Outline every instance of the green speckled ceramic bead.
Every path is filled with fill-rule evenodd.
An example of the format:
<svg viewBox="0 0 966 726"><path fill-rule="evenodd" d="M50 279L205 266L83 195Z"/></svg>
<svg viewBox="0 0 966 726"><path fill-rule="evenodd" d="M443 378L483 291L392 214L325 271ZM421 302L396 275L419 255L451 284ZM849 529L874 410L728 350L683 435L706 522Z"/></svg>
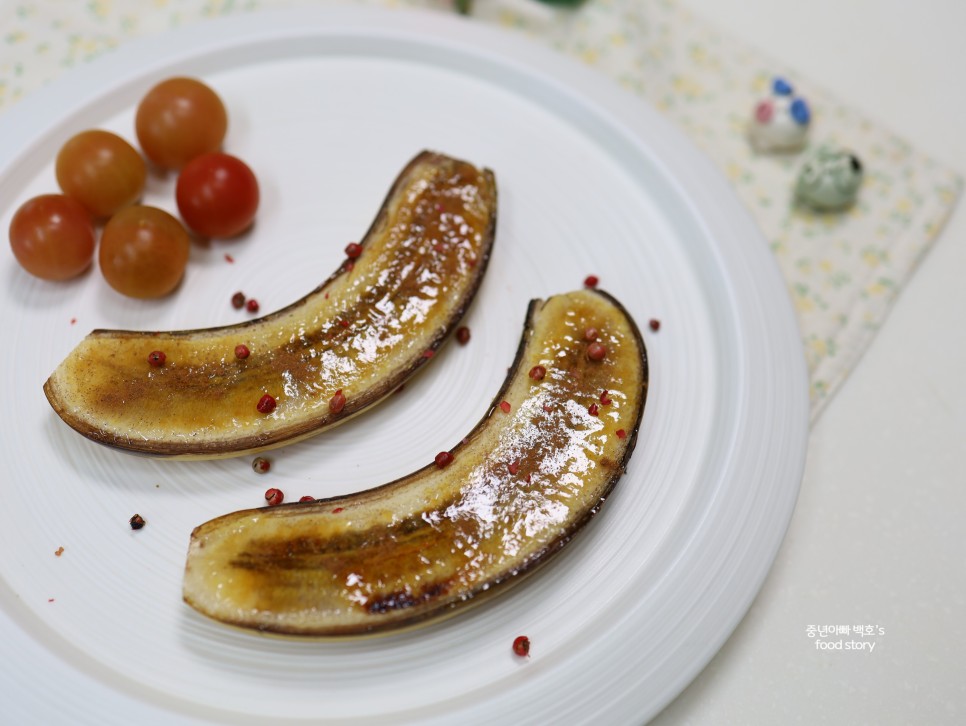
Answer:
<svg viewBox="0 0 966 726"><path fill-rule="evenodd" d="M797 200L819 211L832 211L846 208L854 202L863 177L863 168L861 162L855 155L848 151L827 146L822 146L808 156L804 162L798 175L795 191Z"/></svg>

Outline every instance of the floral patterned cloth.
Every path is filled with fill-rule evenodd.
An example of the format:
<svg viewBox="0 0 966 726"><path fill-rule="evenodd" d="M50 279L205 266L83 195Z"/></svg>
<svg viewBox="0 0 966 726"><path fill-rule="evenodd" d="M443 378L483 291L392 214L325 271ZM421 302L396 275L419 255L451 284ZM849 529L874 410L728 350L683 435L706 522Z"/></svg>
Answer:
<svg viewBox="0 0 966 726"><path fill-rule="evenodd" d="M528 0L475 0L474 18L525 33L602 71L655 106L682 129L719 166L760 225L783 272L799 318L810 378L813 421L870 343L893 302L954 207L963 183L961 177L821 90L792 70L720 33L673 0L589 0L575 9L557 9ZM0 111L76 64L87 61L127 40L218 16L309 4L308 0L140 0L17 0L0 5ZM857 204L842 214L816 214L793 205L790 197L802 155L762 155L754 153L746 137L748 117L776 74L785 77L812 108L811 145L831 142L853 150L864 163L865 177ZM356 4L425 8L453 12L453 0L356 0Z"/></svg>

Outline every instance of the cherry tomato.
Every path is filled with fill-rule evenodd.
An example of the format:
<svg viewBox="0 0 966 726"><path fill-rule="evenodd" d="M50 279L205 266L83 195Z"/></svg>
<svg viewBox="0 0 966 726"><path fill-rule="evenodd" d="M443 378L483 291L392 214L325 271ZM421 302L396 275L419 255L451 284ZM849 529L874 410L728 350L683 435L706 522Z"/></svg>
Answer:
<svg viewBox="0 0 966 726"><path fill-rule="evenodd" d="M248 228L254 219L259 203L259 188L255 175L243 161L230 155L222 153L209 153L192 160L180 173L176 187L176 198L179 212L189 228L204 237L223 238L234 236Z"/></svg>
<svg viewBox="0 0 966 726"><path fill-rule="evenodd" d="M9 229L9 237L12 250L20 265L28 272L37 277L47 280L64 280L77 276L87 268L92 261L95 244L95 232L90 215L79 202L65 195L49 194L35 197L24 203L14 214Z"/></svg>
<svg viewBox="0 0 966 726"><path fill-rule="evenodd" d="M135 122L136 133L141 147L148 159L164 168L179 169L198 155L219 150L227 129L227 112L219 96L203 82L192 78L176 77L160 82L147 93L137 108Z"/></svg>
<svg viewBox="0 0 966 726"><path fill-rule="evenodd" d="M76 199L95 217L108 217L121 208L137 201L143 190L146 177L146 165L139 153L126 141L118 135L102 130L88 130L75 135L65 143L57 155L55 169L57 181L64 193Z"/></svg>
<svg viewBox="0 0 966 726"><path fill-rule="evenodd" d="M121 210L108 221L102 232L99 250L99 264L104 277L113 288L124 295L137 298L156 298L166 295L174 289L182 278L189 256L190 240L187 232L176 218L164 211L153 207L135 205Z"/></svg>

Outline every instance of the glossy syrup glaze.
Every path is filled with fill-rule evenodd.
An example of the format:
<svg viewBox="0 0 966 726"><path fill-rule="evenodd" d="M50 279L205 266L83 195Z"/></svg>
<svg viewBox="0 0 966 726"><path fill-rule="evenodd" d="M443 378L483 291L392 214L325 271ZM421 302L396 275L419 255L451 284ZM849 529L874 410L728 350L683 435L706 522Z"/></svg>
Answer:
<svg viewBox="0 0 966 726"><path fill-rule="evenodd" d="M384 630L444 615L460 604L477 601L516 580L561 548L598 509L622 473L634 445L647 391L647 361L638 330L621 308L603 293L580 291L535 304L512 372L486 417L453 452L453 462L441 470L433 465L393 483L363 493L327 501L234 513L199 526L193 535L185 581L185 599L202 612L229 623L284 633L333 635ZM587 357L587 329L597 330L596 341L605 345L608 353L600 362ZM537 382L527 374L534 365L544 365L547 374Z"/></svg>
<svg viewBox="0 0 966 726"><path fill-rule="evenodd" d="M345 260L335 274L309 295L279 312L245 324L214 329L151 334L122 331L94 331L68 356L44 387L51 404L70 425L91 438L123 448L163 455L217 455L255 450L308 435L349 416L390 392L408 375L429 360L425 353L436 348L470 302L485 268L495 229L496 191L492 173L444 156L423 152L403 171L362 243L362 256ZM267 416L256 409L257 401L267 393L278 402ZM329 411L329 401L338 390L346 397L346 406L337 413ZM148 366L147 355L156 348L165 351L164 366ZM251 350L248 358L238 359L233 352L239 343Z"/></svg>

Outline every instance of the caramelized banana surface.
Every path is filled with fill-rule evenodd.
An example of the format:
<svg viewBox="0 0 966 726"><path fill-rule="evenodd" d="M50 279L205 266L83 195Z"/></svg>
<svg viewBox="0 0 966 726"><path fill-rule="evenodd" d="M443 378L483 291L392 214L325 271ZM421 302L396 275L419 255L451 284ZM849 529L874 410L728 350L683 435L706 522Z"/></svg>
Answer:
<svg viewBox="0 0 966 726"><path fill-rule="evenodd" d="M583 290L532 302L515 363L486 415L463 442L450 451L453 460L441 468L435 463L382 487L339 498L235 512L199 525L191 536L184 580L184 600L202 613L229 624L265 631L308 636L335 636L384 631L440 617L502 591L558 552L596 512L623 473L636 441L648 387L647 357L639 330L623 308L605 292Z"/></svg>
<svg viewBox="0 0 966 726"><path fill-rule="evenodd" d="M90 440L132 452L177 458L213 458L248 453L297 441L325 430L384 398L427 361L461 317L477 291L487 265L495 233L497 196L493 172L440 154L423 152L411 161L396 180L361 245L361 256L347 260L317 289L282 310L242 324L208 329L155 333L95 329L68 355L43 386L50 404L65 422ZM166 355L163 365L152 367L147 356L157 349ZM267 394L277 404L269 413L259 409L259 401ZM250 352L246 359L235 356L236 345L245 345Z"/></svg>

